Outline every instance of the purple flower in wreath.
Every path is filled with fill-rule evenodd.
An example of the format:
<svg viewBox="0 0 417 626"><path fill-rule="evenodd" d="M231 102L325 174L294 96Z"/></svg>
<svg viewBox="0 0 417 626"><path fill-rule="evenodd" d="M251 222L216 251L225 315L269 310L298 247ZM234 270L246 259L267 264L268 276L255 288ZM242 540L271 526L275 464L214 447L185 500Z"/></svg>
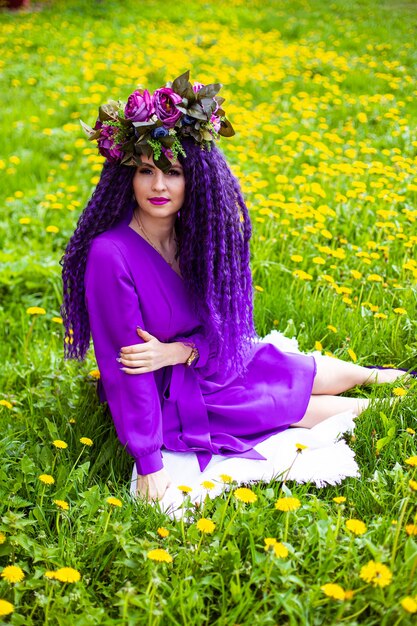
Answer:
<svg viewBox="0 0 417 626"><path fill-rule="evenodd" d="M162 151L163 153L169 161L173 162L174 160L174 155L171 149L166 147L162 146Z"/></svg>
<svg viewBox="0 0 417 626"><path fill-rule="evenodd" d="M204 86L204 84L198 82L194 82L193 86L193 90L195 94L196 93L201 90Z"/></svg>
<svg viewBox="0 0 417 626"><path fill-rule="evenodd" d="M221 127L221 121L219 117L213 114L210 119L210 121L213 125L215 131L218 133Z"/></svg>
<svg viewBox="0 0 417 626"><path fill-rule="evenodd" d="M169 87L164 87L155 91L153 95L153 104L155 108L155 112L159 120L163 122L164 126L169 128L174 127L177 120L181 117L182 113L176 107L176 105L182 103L182 98Z"/></svg>
<svg viewBox="0 0 417 626"><path fill-rule="evenodd" d="M124 153L121 149L119 144L115 143L114 139L115 135L119 132L117 128L111 125L107 124L102 124L101 127L100 137L98 139L98 148L101 155L112 161L116 161L121 159Z"/></svg>
<svg viewBox="0 0 417 626"><path fill-rule="evenodd" d="M148 121L155 112L155 108L150 94L148 90L145 90L141 93L138 89L129 96L124 112L127 119L133 122L143 122Z"/></svg>

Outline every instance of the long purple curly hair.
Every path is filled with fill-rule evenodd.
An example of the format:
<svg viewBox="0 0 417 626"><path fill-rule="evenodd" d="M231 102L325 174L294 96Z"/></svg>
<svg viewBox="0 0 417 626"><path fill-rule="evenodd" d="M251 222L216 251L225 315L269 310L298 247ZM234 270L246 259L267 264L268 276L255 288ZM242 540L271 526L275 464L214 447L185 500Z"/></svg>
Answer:
<svg viewBox="0 0 417 626"><path fill-rule="evenodd" d="M225 368L241 373L245 370L246 353L256 336L253 318L253 292L251 275L249 242L251 235L250 218L238 183L220 150L214 145L209 152L191 141L183 140L187 157L178 157L184 169L185 185L185 201L178 215L176 228L179 235L179 264L184 283L192 296L197 314L203 323L207 337ZM90 345L90 324L84 298L84 276L87 256L92 239L114 226L123 219L127 212L136 206L132 184L135 168L106 161L95 191L79 219L74 233L69 241L62 259L63 301L61 312L66 332L63 358L83 360Z"/></svg>

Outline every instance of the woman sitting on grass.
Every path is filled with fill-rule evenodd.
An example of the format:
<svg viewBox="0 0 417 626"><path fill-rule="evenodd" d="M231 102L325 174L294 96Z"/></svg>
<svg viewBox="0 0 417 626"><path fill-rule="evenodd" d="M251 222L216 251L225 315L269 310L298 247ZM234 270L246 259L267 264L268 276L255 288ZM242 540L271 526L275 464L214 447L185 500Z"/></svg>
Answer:
<svg viewBox="0 0 417 626"><path fill-rule="evenodd" d="M119 439L135 460L138 474L137 493L152 498L162 498L171 480L163 467L161 449L182 452L195 451L202 471L214 454L263 460L253 446L290 426L311 427L330 416L350 409L357 415L367 407L370 400L337 396L356 385L391 382L402 374L396 370L372 370L332 358L285 353L270 343L260 342L254 328L249 246L252 224L237 180L214 142L220 135L229 136L235 134L221 107L224 100L217 95L221 85L190 84L188 72L154 93L138 90L129 96L126 106L113 102L101 107L95 129L84 126L91 139L97 139L100 153L107 158L98 184L68 244L62 260L64 298L62 313L66 330L65 358L85 359L91 335L101 376L99 387L100 398L108 402Z"/></svg>

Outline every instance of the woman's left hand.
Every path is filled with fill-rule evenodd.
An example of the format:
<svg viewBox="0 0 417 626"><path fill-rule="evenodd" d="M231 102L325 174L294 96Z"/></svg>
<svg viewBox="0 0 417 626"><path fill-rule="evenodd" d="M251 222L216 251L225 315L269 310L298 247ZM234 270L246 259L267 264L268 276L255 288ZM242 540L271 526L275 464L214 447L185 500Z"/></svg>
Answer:
<svg viewBox="0 0 417 626"><path fill-rule="evenodd" d="M157 338L146 331L138 327L137 332L140 338L143 339L144 343L136 344L121 348L120 353L119 361L123 366L123 371L128 374L139 374L154 371L172 363L172 357L170 344L160 342Z"/></svg>

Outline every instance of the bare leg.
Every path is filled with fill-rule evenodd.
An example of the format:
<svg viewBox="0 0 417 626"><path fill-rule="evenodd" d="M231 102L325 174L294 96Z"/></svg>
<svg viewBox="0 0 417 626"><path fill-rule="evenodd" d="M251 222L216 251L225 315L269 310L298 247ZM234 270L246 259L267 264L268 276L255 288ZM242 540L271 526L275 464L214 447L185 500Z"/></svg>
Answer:
<svg viewBox="0 0 417 626"><path fill-rule="evenodd" d="M405 374L401 371L391 369L383 370L369 369L358 365L340 360L332 357L321 356L316 358L317 371L312 390L312 395L336 395L348 390L357 385L362 385L366 383L378 383L393 382Z"/></svg>
<svg viewBox="0 0 417 626"><path fill-rule="evenodd" d="M334 415L347 411L352 411L357 416L369 406L370 399L341 397L330 395L316 395L311 397L305 414L301 421L292 424L292 427L296 427L311 428L317 424Z"/></svg>

